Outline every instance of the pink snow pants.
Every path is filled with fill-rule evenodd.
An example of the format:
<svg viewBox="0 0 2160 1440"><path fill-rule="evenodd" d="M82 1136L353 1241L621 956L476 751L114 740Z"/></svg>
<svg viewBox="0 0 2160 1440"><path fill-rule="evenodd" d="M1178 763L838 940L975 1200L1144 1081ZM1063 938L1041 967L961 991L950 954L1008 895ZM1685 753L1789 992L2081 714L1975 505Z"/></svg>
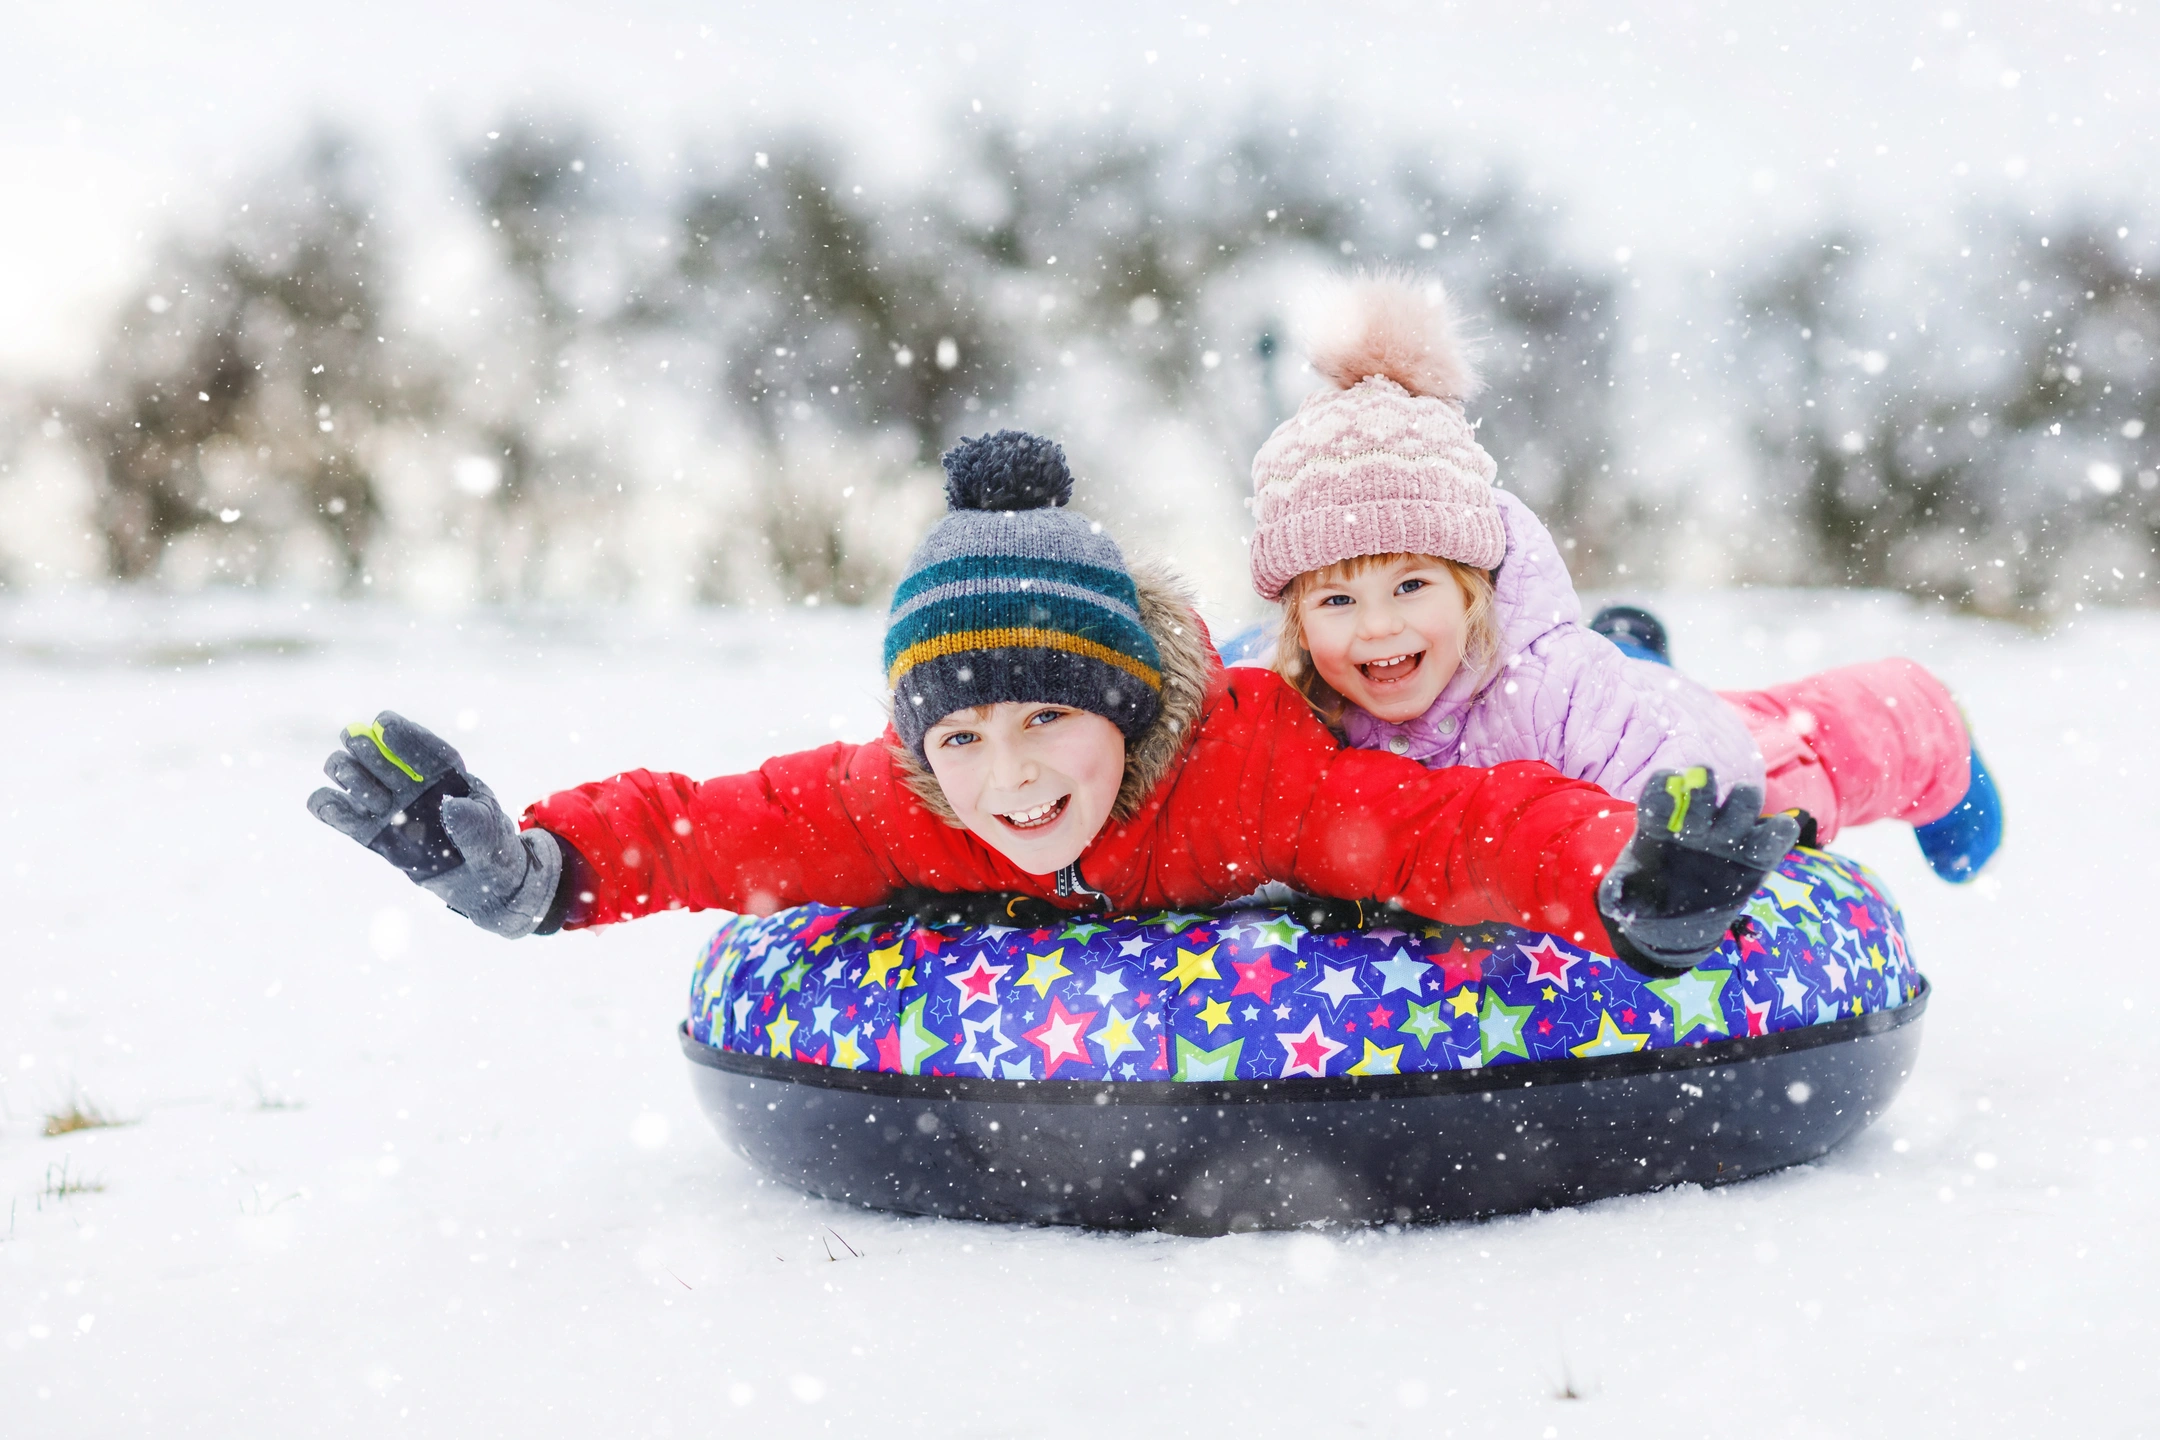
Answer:
<svg viewBox="0 0 2160 1440"><path fill-rule="evenodd" d="M1821 843L1828 844L1843 827L1896 818L1918 826L1943 817L1964 798L1969 784L1970 740L1948 689L1922 666L1905 659L1886 659L1823 672L1801 680L1756 691L1719 692L1739 712L1765 758L1765 814L1798 807L1816 818Z"/></svg>

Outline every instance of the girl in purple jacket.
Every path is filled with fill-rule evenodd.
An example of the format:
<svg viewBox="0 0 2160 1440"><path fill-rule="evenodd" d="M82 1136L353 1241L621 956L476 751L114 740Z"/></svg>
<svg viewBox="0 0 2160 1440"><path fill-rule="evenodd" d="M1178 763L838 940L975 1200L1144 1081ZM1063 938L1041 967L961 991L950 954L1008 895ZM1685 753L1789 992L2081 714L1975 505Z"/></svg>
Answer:
<svg viewBox="0 0 2160 1440"><path fill-rule="evenodd" d="M1714 772L1721 792L1741 783L1764 787L1766 811L1805 809L1825 844L1843 827L1888 818L1913 823L1931 866L1951 881L1972 879L2000 843L2000 801L1946 687L1917 663L1894 658L1830 671L1762 691L1714 693L1671 669L1655 619L1614 606L1586 625L1567 570L1547 530L1519 499L1492 486L1496 465L1478 443L1462 406L1479 385L1456 340L1443 294L1384 276L1354 283L1341 334L1315 347L1310 363L1326 380L1255 456L1251 570L1256 591L1283 606L1274 666L1358 747L1386 749L1436 767L1534 759L1632 800L1653 772L1701 765Z"/></svg>

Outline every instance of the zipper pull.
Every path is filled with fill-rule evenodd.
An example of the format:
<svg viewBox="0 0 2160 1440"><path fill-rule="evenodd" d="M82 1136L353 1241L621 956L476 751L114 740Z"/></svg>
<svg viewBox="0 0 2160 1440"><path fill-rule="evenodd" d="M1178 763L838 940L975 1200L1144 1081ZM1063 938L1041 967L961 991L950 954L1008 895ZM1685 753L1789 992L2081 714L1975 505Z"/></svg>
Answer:
<svg viewBox="0 0 2160 1440"><path fill-rule="evenodd" d="M1081 896L1090 899L1097 910L1106 911L1110 908L1108 896L1087 886L1081 877L1077 860L1059 869L1056 874L1056 893L1061 897Z"/></svg>

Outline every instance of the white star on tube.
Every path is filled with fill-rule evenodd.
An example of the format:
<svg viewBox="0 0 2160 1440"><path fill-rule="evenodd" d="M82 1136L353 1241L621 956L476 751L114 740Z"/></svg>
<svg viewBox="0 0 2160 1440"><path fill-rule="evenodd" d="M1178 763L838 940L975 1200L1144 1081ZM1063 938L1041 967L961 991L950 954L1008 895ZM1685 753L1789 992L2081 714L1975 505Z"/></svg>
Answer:
<svg viewBox="0 0 2160 1440"><path fill-rule="evenodd" d="M995 1078L997 1072L993 1065L1002 1054L1018 1048L1016 1043L1002 1035L1001 1014L994 1014L980 1021L961 1020L967 1039L966 1044L957 1057L958 1062L976 1064L986 1077ZM985 1050L981 1043L986 1036L995 1043Z"/></svg>
<svg viewBox="0 0 2160 1440"><path fill-rule="evenodd" d="M1119 977L1107 969L1097 970L1094 981L1084 993L1106 1005L1114 997L1125 992L1128 987Z"/></svg>
<svg viewBox="0 0 2160 1440"><path fill-rule="evenodd" d="M1407 991L1414 996L1421 994L1423 981L1431 966L1430 962L1411 956L1406 949L1399 949L1392 958L1377 962L1377 967L1384 978L1381 995L1397 990Z"/></svg>
<svg viewBox="0 0 2160 1440"><path fill-rule="evenodd" d="M1810 992L1808 986L1791 971L1787 970L1776 977L1775 983L1780 994L1780 1007L1796 1014L1804 1014L1804 1004Z"/></svg>
<svg viewBox="0 0 2160 1440"><path fill-rule="evenodd" d="M1324 978L1312 987L1315 992L1328 996L1335 1006L1339 1006L1349 998L1363 993L1356 977L1356 965L1341 967L1323 965Z"/></svg>
<svg viewBox="0 0 2160 1440"><path fill-rule="evenodd" d="M820 1031L831 1033L831 1023L838 1012L838 1008L828 1001L822 1001L812 1009L813 1019L812 1029L814 1033Z"/></svg>

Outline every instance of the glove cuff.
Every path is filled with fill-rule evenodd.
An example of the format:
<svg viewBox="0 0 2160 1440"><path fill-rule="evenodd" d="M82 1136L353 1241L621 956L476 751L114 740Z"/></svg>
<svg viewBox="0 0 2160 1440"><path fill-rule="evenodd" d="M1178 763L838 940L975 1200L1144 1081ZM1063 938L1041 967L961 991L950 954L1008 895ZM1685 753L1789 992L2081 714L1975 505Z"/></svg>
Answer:
<svg viewBox="0 0 2160 1440"><path fill-rule="evenodd" d="M1683 938L1679 932L1701 929L1701 916L1663 918L1640 915L1625 907L1623 899L1624 870L1636 868L1626 858L1601 880L1596 895L1598 910L1618 959L1640 973L1660 977L1689 970L1713 953L1724 936L1722 932L1706 946L1688 941L1700 941L1700 934ZM1679 947L1669 949L1652 943L1648 932L1665 931L1664 938L1681 941Z"/></svg>
<svg viewBox="0 0 2160 1440"><path fill-rule="evenodd" d="M521 938L538 930L553 908L562 877L564 865L562 846L551 832L538 828L520 833L520 838L529 860L526 876L507 904L501 923L489 927L508 938Z"/></svg>
<svg viewBox="0 0 2160 1440"><path fill-rule="evenodd" d="M435 879L423 882L421 887L436 895L453 911L491 933L514 940L536 932L550 912L563 876L563 849L554 836L542 829L516 834L517 854L527 862L514 887L501 865L483 861L479 866L470 861ZM511 822L497 811L499 822L507 827Z"/></svg>

